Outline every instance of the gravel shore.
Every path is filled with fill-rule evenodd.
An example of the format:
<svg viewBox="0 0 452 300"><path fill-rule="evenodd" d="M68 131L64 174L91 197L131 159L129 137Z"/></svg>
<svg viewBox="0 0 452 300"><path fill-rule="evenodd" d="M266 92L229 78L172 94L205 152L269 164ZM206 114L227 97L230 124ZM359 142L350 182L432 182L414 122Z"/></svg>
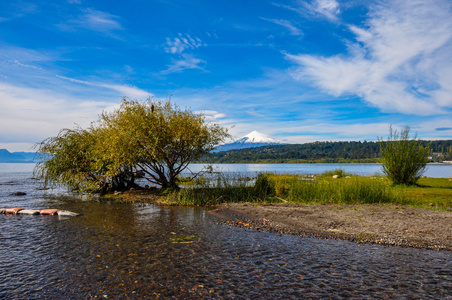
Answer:
<svg viewBox="0 0 452 300"><path fill-rule="evenodd" d="M452 251L452 211L440 211L396 205L324 205L314 204L310 205L288 204L264 204L234 203L232 204L223 204L209 213L221 219L219 223L223 224L264 231L274 232L282 234L291 234L328 239L340 239L360 243L374 243L386 245L444 250Z"/></svg>

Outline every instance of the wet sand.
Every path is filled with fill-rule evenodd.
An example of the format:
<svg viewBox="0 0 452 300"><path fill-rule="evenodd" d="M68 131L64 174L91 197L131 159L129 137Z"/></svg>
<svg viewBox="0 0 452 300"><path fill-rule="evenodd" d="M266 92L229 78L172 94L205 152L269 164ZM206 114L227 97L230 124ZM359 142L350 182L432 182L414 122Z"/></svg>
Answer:
<svg viewBox="0 0 452 300"><path fill-rule="evenodd" d="M291 234L328 239L340 239L360 243L373 243L396 246L423 248L438 250L447 250L452 251L452 211L441 211L396 205L325 205L315 204L309 205L287 204L264 204L234 203L232 204L223 204L208 213L221 219L218 223L257 230L273 232L284 234Z"/></svg>

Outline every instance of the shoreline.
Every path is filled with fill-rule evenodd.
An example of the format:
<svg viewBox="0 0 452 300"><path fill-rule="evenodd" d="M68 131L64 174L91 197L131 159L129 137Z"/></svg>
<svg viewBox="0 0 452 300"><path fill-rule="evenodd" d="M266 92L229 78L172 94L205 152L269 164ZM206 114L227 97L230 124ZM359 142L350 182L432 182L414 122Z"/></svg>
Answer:
<svg viewBox="0 0 452 300"><path fill-rule="evenodd" d="M355 205L332 205L312 204L308 205L296 204L262 204L240 203L226 203L220 205L208 213L220 219L220 224L282 234L287 234L324 239L331 239L346 240L352 242L428 249L452 251L452 212L446 211L439 211L392 204L378 205L365 204Z"/></svg>

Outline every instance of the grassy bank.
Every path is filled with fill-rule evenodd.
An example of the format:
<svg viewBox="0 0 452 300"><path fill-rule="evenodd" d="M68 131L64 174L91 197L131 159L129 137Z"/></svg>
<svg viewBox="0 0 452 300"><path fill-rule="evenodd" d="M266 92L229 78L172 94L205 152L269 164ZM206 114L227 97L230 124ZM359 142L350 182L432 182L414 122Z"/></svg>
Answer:
<svg viewBox="0 0 452 300"><path fill-rule="evenodd" d="M256 180L238 177L233 178L222 175L206 180L199 181L197 185L189 185L177 191L167 191L162 193L150 195L145 192L138 192L123 195L121 198L126 201L136 201L151 202L168 205L209 206L224 203L244 202L261 203L296 203L309 204L313 203L328 204L381 204L390 203L398 205L407 205L419 207L450 210L452 206L452 181L445 178L421 178L416 186L401 186L393 185L386 177L376 176L371 177L353 176L346 174L341 170L333 170L313 178L298 175L278 174L260 174ZM332 178L335 174L339 178Z"/></svg>
<svg viewBox="0 0 452 300"><path fill-rule="evenodd" d="M162 200L165 204L176 205L194 205L198 206L213 205L217 205L222 203L249 202L280 202L280 200L269 196L267 177L262 175L253 183L251 178L238 176L234 177L230 177L220 174L214 178L202 181L195 185L187 186L177 191L170 193Z"/></svg>

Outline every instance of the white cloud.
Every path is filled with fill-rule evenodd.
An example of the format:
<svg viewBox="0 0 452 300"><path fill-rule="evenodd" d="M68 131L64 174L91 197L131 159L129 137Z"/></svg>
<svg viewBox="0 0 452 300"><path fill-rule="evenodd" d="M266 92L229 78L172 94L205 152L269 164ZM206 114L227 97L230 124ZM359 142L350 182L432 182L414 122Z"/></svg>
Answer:
<svg viewBox="0 0 452 300"><path fill-rule="evenodd" d="M311 9L314 11L328 18L328 19L335 20L340 11L338 2L335 0L317 0L312 4Z"/></svg>
<svg viewBox="0 0 452 300"><path fill-rule="evenodd" d="M165 47L165 51L168 53L177 54L181 54L184 50L189 49L194 49L198 48L202 46L207 46L200 39L196 37L194 38L187 34L184 35L180 33L178 34L180 35L172 40L170 38L166 38L166 43L167 47Z"/></svg>
<svg viewBox="0 0 452 300"><path fill-rule="evenodd" d="M298 13L303 16L318 16L325 17L331 21L337 21L340 10L339 3L335 0L313 0L309 2L302 0L297 0L295 5L288 5L282 4L278 2L273 3L273 5L297 12Z"/></svg>
<svg viewBox="0 0 452 300"><path fill-rule="evenodd" d="M348 56L340 55L329 57L321 57L310 55L287 55L285 56L299 66L290 73L296 80L308 80L333 96L350 95L357 95L372 105L386 112L399 112L407 114L429 115L444 112L446 107L452 107L452 76L449 72L452 68L452 18L450 1L429 2L412 0L413 1L386 1L371 9L366 27L349 26L350 30L355 33L357 42L351 45Z"/></svg>
<svg viewBox="0 0 452 300"><path fill-rule="evenodd" d="M92 99L79 99L65 94L57 93L47 89L27 88L4 83L0 83L0 120L0 142L3 144L11 144L13 148L16 143L21 144L28 144L37 142L47 137L56 135L61 128L73 128L75 123L83 127L89 126L90 122L96 120L99 114L104 110L109 110L117 104L104 101L95 101Z"/></svg>
<svg viewBox="0 0 452 300"><path fill-rule="evenodd" d="M61 28L66 29L72 30L74 27L78 27L96 31L103 32L110 32L115 30L119 30L123 29L121 25L118 21L119 17L108 13L92 9L85 9L80 17L74 20L69 21L68 24L64 24L60 25Z"/></svg>
<svg viewBox="0 0 452 300"><path fill-rule="evenodd" d="M165 70L161 71L161 75L162 74L178 73L188 69L197 69L204 70L202 65L206 63L204 60L197 58L191 54L182 53L188 49L194 50L202 46L208 46L199 39L200 38L195 37L193 38L187 34L184 35L179 33L179 36L173 39L167 38L165 50L168 53L173 54L177 54L178 59L171 59L172 61L171 65Z"/></svg>
<svg viewBox="0 0 452 300"><path fill-rule="evenodd" d="M62 76L57 75L57 77L63 79L76 83L92 86L104 88L116 91L122 94L120 95L132 98L142 99L153 96L154 95L150 93L133 86L122 85L112 84L108 84L95 82L91 82L79 80Z"/></svg>
<svg viewBox="0 0 452 300"><path fill-rule="evenodd" d="M195 111L194 113L204 115L205 119L209 121L215 121L219 119L225 118L227 116L223 113L219 113L218 111L208 110L203 110L199 111Z"/></svg>
<svg viewBox="0 0 452 300"><path fill-rule="evenodd" d="M165 70L160 73L164 74L177 73L189 69L197 69L204 70L204 69L201 65L207 63L203 60L194 57L194 56L186 54L182 54L181 59L177 60L172 60L172 64Z"/></svg>
<svg viewBox="0 0 452 300"><path fill-rule="evenodd" d="M301 35L303 34L302 30L298 28L291 22L287 20L272 19L268 19L261 17L261 19L268 21L273 23L284 27L289 30L290 34L293 35Z"/></svg>

